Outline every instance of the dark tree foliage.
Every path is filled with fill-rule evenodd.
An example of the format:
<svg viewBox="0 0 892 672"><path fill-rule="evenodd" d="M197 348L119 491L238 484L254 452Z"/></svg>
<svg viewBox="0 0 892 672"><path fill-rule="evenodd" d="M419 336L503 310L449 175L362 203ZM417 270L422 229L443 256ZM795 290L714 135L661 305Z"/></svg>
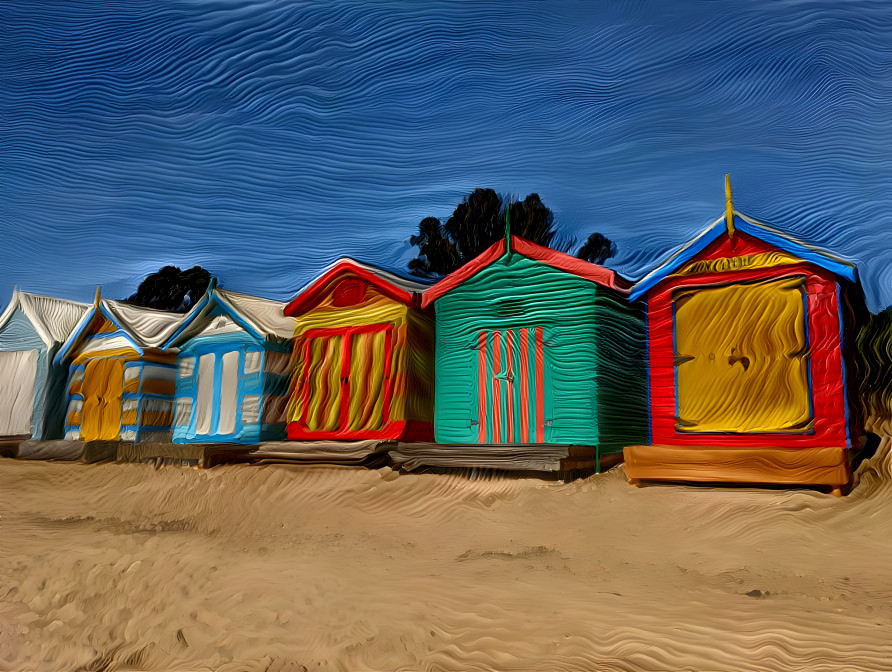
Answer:
<svg viewBox="0 0 892 672"><path fill-rule="evenodd" d="M212 276L208 271L198 265L184 271L175 266L164 266L158 271L147 276L140 284L135 294L125 300L129 303L140 306L175 312L186 312L207 292Z"/></svg>
<svg viewBox="0 0 892 672"><path fill-rule="evenodd" d="M577 257L594 264L603 264L605 260L616 254L616 245L601 233L592 233L578 251Z"/></svg>
<svg viewBox="0 0 892 672"><path fill-rule="evenodd" d="M892 419L892 376L888 375L892 367L892 308L887 308L877 314L871 315L860 331L856 340L860 359L861 369L859 396L868 420L874 425L880 425Z"/></svg>
<svg viewBox="0 0 892 672"><path fill-rule="evenodd" d="M508 206L505 199L492 189L477 188L462 200L445 223L434 217L427 217L420 222L418 235L410 237L411 244L419 247L419 255L408 263L412 274L424 277L443 276L457 269L483 252L494 243L505 236L506 215L510 215L510 229L512 233L538 244L568 253L575 243L573 239L560 236L555 228L553 214L536 193L529 194L521 201L513 201Z"/></svg>

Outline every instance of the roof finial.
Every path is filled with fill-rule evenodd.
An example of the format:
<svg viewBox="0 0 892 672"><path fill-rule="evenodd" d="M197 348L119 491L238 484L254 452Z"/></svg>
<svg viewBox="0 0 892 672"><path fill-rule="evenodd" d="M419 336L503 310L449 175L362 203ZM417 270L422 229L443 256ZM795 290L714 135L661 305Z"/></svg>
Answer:
<svg viewBox="0 0 892 672"><path fill-rule="evenodd" d="M505 235L506 253L511 251L511 244L510 221L510 212L511 202L509 198L509 203L506 212Z"/></svg>
<svg viewBox="0 0 892 672"><path fill-rule="evenodd" d="M94 307L99 308L101 295L100 289L101 285L97 285L94 301Z"/></svg>
<svg viewBox="0 0 892 672"><path fill-rule="evenodd" d="M735 231L734 220L734 212L730 180L730 175L726 174L725 184L726 202L726 227L729 237L733 237Z"/></svg>

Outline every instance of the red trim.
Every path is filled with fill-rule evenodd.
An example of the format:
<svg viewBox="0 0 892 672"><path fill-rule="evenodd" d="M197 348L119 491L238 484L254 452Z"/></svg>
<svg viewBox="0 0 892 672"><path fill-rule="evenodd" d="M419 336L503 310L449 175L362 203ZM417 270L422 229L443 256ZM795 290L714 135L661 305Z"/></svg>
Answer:
<svg viewBox="0 0 892 672"><path fill-rule="evenodd" d="M477 257L450 274L422 293L421 298L421 307L426 308L437 299L469 279L504 255L505 251L505 240L501 239L492 245Z"/></svg>
<svg viewBox="0 0 892 672"><path fill-rule="evenodd" d="M529 401L528 397L529 391L528 379L529 369L529 364L528 329L523 327L520 331L520 365L521 387L521 443L529 443Z"/></svg>
<svg viewBox="0 0 892 672"><path fill-rule="evenodd" d="M545 443L544 430L544 356L543 327L535 327L535 363L536 385L537 407L536 413L537 417L537 436L538 442Z"/></svg>
<svg viewBox="0 0 892 672"><path fill-rule="evenodd" d="M498 375L501 371L500 338L500 331L493 331L493 400L492 404L493 420L493 443L501 443L501 387Z"/></svg>
<svg viewBox="0 0 892 672"><path fill-rule="evenodd" d="M334 266L313 282L292 300L284 309L284 315L292 317L300 316L315 307L324 295L334 290L336 285L335 280L345 275L351 275L361 279L376 287L381 293L390 298L408 305L417 305L417 298L418 294L404 290L385 279L347 259L341 259Z"/></svg>
<svg viewBox="0 0 892 672"><path fill-rule="evenodd" d="M511 235L511 251L615 290L627 293L631 287L631 283L607 268L590 263L569 255L534 243L518 236ZM503 238L495 243L477 257L464 265L422 293L421 298L421 307L425 308L493 263L505 254L505 242Z"/></svg>
<svg viewBox="0 0 892 672"><path fill-rule="evenodd" d="M287 430L287 436L289 440L317 440L322 439L345 440L383 440L390 439L397 440L403 438L403 434L407 427L407 421L402 420L390 422L380 430L338 431L330 432L310 431L296 423L288 423ZM419 431L417 424L414 431Z"/></svg>
<svg viewBox="0 0 892 672"><path fill-rule="evenodd" d="M511 379L513 376L513 349L512 345L513 337L513 330L506 330L506 398L506 418L507 422L506 435L506 441L510 443L514 442L513 408L514 394L514 385Z"/></svg>
<svg viewBox="0 0 892 672"><path fill-rule="evenodd" d="M626 291L631 287L631 283L607 268L593 264L572 256L537 244L517 236L511 236L512 250L533 259L615 290Z"/></svg>
<svg viewBox="0 0 892 672"><path fill-rule="evenodd" d="M481 443L486 443L486 420L487 416L486 407L486 350L487 340L485 331L479 332L478 383L478 441Z"/></svg>

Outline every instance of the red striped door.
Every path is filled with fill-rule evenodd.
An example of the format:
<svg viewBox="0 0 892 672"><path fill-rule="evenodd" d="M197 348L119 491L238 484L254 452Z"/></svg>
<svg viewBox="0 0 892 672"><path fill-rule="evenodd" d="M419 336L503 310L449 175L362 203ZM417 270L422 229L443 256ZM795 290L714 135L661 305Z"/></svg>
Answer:
<svg viewBox="0 0 892 672"><path fill-rule="evenodd" d="M478 333L478 443L544 443L544 340L542 327L529 328L483 331Z"/></svg>

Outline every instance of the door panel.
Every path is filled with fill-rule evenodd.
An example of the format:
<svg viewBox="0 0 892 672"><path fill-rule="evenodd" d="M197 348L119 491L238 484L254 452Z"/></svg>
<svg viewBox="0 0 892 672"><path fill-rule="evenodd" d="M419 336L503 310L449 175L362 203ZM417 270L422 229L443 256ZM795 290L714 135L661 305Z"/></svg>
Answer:
<svg viewBox="0 0 892 672"><path fill-rule="evenodd" d="M196 407L196 435L211 435L211 429L214 405L214 396L215 354L209 353L199 357L197 390Z"/></svg>
<svg viewBox="0 0 892 672"><path fill-rule="evenodd" d="M119 358L102 358L90 360L86 366L82 391L83 397L81 439L85 441L106 440L118 440L120 436L124 374L124 360Z"/></svg>
<svg viewBox="0 0 892 672"><path fill-rule="evenodd" d="M238 407L239 351L230 351L223 354L221 358L221 380L218 427L216 434L231 434L235 432Z"/></svg>
<svg viewBox="0 0 892 672"><path fill-rule="evenodd" d="M348 427L350 431L368 431L379 430L390 420L385 415L385 369L389 369L389 352L388 343L390 332L378 331L367 333L358 333L351 336L351 352L349 382L349 398Z"/></svg>
<svg viewBox="0 0 892 672"><path fill-rule="evenodd" d="M30 435L34 400L34 388L38 355L37 350L0 352L0 436Z"/></svg>
<svg viewBox="0 0 892 672"><path fill-rule="evenodd" d="M545 443L544 396L544 340L542 326L516 329L481 331L478 335L478 443Z"/></svg>
<svg viewBox="0 0 892 672"><path fill-rule="evenodd" d="M677 430L687 432L785 432L808 431L812 417L808 373L808 351L803 279L795 278L752 284L738 284L721 287L690 289L674 297L678 415Z"/></svg>
<svg viewBox="0 0 892 672"><path fill-rule="evenodd" d="M306 364L305 389L306 401L304 412L304 423L309 431L336 432L341 425L342 390L347 373L342 371L343 356L342 349L343 336L339 335L314 337L309 340L308 359Z"/></svg>

